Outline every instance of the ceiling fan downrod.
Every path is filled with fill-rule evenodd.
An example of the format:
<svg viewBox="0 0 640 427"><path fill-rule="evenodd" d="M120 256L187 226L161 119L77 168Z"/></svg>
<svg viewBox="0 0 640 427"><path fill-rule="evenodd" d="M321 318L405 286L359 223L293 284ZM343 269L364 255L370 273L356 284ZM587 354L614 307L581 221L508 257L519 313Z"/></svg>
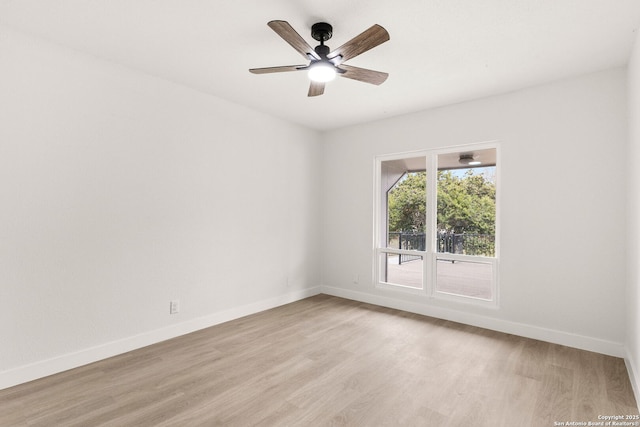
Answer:
<svg viewBox="0 0 640 427"><path fill-rule="evenodd" d="M320 45L316 46L314 50L322 59L326 59L327 55L330 53L330 48L323 43L329 40L332 36L332 27L329 23L321 22L312 25L311 34L314 39L320 42Z"/></svg>

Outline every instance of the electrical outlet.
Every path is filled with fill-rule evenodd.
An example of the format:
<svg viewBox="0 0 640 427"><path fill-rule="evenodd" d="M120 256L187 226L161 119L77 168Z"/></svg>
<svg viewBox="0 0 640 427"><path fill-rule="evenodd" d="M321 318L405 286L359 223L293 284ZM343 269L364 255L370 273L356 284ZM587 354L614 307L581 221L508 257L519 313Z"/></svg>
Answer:
<svg viewBox="0 0 640 427"><path fill-rule="evenodd" d="M179 313L180 309L180 301L178 300L174 300L170 301L170 314L175 314Z"/></svg>

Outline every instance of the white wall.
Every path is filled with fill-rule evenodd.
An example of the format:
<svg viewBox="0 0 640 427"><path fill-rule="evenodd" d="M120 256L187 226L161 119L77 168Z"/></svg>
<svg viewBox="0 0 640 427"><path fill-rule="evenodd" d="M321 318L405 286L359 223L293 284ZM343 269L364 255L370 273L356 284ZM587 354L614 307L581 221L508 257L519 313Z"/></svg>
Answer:
<svg viewBox="0 0 640 427"><path fill-rule="evenodd" d="M320 277L318 263L319 203L318 134L204 94L11 31L0 26L0 268L0 343L0 388L163 339L239 315L289 301L317 292ZM169 300L181 299L181 314L169 316Z"/></svg>
<svg viewBox="0 0 640 427"><path fill-rule="evenodd" d="M627 134L626 69L615 69L498 96L336 131L325 135L323 155L323 282L326 292L574 346L622 356L625 336L626 148ZM494 140L501 143L501 212L500 309L496 311L376 289L373 284L373 197L374 155L449 146ZM357 275L360 283L352 283Z"/></svg>
<svg viewBox="0 0 640 427"><path fill-rule="evenodd" d="M640 308L640 173L638 169L640 162L640 36L638 34L628 68L629 90L629 151L628 162L629 180L628 217L628 270L629 274L628 281L627 310L627 339L626 344L628 352L627 359L627 367L630 372L637 399L640 399L640 316L638 312Z"/></svg>

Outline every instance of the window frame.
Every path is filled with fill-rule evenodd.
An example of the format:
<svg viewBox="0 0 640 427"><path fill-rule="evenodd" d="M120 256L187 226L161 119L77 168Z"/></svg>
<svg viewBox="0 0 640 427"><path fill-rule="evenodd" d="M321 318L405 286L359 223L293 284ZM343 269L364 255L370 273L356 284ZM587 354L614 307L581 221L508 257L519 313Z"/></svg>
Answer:
<svg viewBox="0 0 640 427"><path fill-rule="evenodd" d="M396 292L418 295L437 300L461 303L495 309L499 308L500 295L499 278L500 238L500 144L496 141L487 142L378 155L374 159L374 249L374 284L376 288ZM495 253L493 257L443 253L437 252L436 244L438 168L438 156L444 154L487 149L495 149L496 153L495 248ZM426 161L426 216L425 251L387 248L387 202L382 193L382 163L388 161L425 157ZM491 279L491 300L476 297L444 292L437 289L437 259L455 260L463 262L472 262L490 265L492 270ZM422 257L422 287L419 288L382 281L382 260L384 254L414 254Z"/></svg>

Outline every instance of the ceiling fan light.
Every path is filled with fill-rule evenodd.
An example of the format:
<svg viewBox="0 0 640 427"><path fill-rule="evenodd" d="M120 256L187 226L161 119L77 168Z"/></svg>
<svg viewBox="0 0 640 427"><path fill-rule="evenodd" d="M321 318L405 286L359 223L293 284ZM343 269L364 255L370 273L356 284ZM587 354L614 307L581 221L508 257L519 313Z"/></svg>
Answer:
<svg viewBox="0 0 640 427"><path fill-rule="evenodd" d="M308 73L309 79L315 82L321 83L325 83L330 81L334 79L336 75L335 65L327 62L319 61L310 66Z"/></svg>

